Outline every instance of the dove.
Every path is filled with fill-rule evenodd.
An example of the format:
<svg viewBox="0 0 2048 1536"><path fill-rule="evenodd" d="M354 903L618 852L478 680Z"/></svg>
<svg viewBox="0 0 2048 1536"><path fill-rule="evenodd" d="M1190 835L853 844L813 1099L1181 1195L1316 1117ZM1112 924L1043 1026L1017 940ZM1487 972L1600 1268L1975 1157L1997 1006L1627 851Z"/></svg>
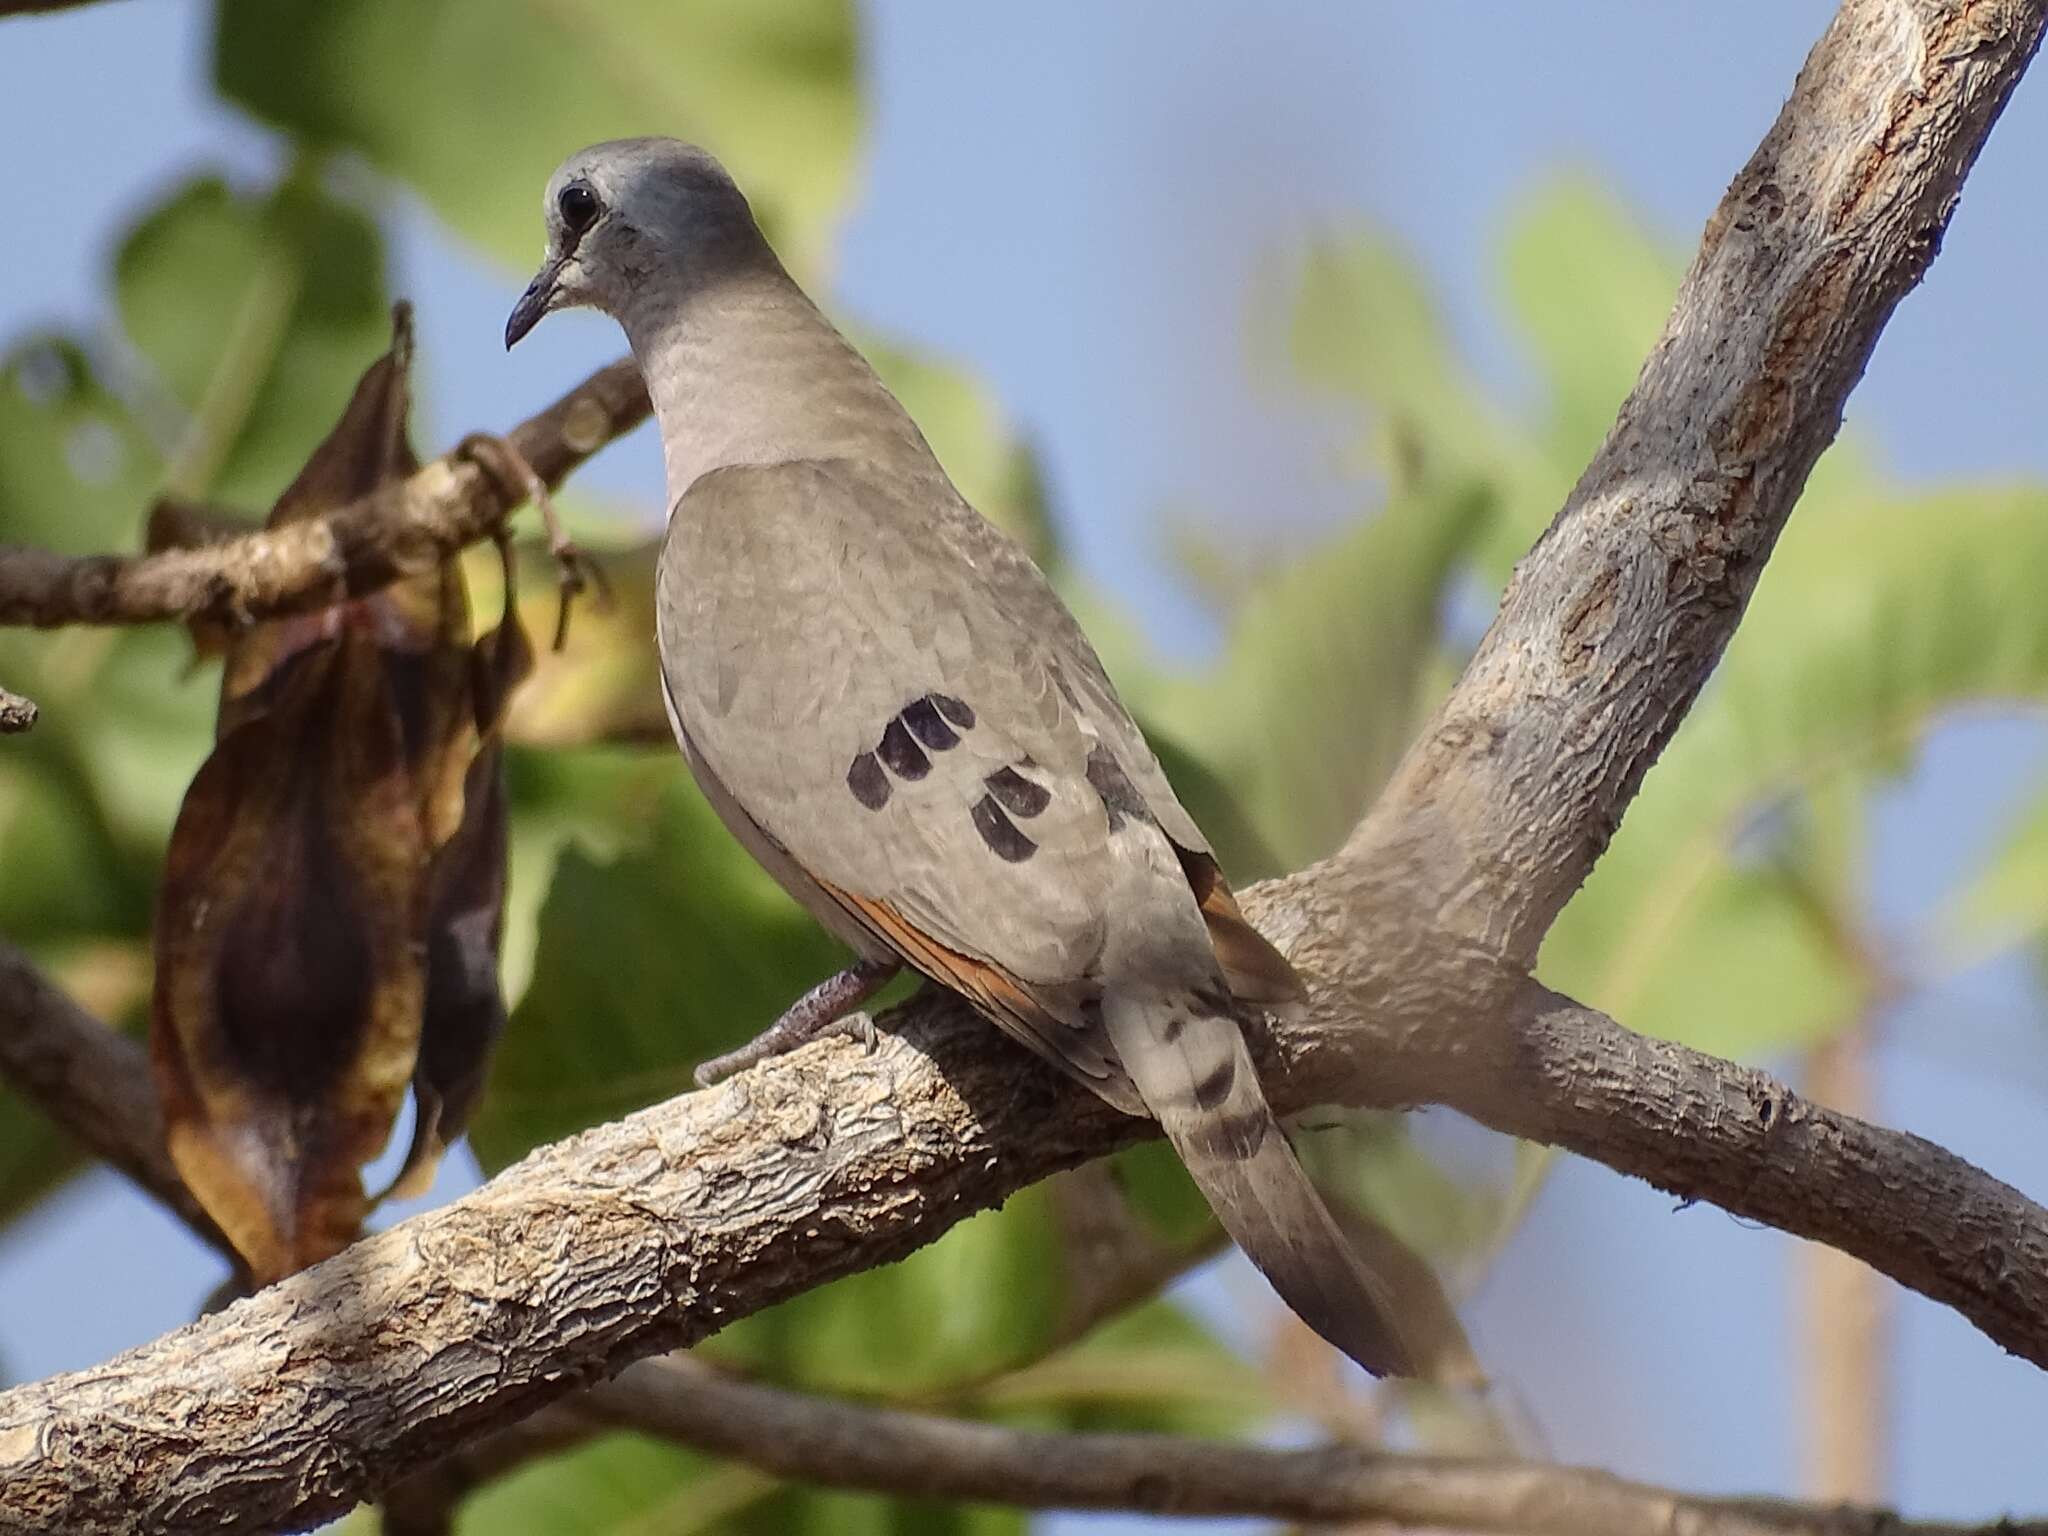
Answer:
<svg viewBox="0 0 2048 1536"><path fill-rule="evenodd" d="M1252 1010L1299 1006L1304 988L1286 959L1245 920L1207 840L1180 802L1077 622L1023 549L962 499L905 409L780 264L735 182L708 152L652 137L596 144L563 162L544 191L545 261L507 319L508 349L555 309L592 307L620 323L649 389L661 437L671 510L657 577L657 644L667 711L679 746L708 801L737 840L857 958L719 1068L730 1071L799 1042L850 1013L904 965L960 995L1001 1030L1123 1112L1155 1119L1232 1238L1308 1325L1374 1374L1413 1374L1419 1366L1394 1314L1394 1289L1349 1242L1305 1173L1265 1097L1243 1032Z"/></svg>

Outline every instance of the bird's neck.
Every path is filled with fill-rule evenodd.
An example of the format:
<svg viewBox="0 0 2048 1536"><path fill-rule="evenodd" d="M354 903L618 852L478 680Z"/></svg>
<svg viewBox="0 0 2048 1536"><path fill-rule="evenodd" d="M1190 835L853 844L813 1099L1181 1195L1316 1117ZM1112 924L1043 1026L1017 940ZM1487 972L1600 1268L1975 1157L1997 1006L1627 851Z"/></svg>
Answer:
<svg viewBox="0 0 2048 1536"><path fill-rule="evenodd" d="M904 470L938 469L920 432L862 358L770 257L755 269L730 273L676 301L651 299L642 312L621 317L648 387L663 440L670 506L702 475L720 467L825 458L889 458Z"/></svg>

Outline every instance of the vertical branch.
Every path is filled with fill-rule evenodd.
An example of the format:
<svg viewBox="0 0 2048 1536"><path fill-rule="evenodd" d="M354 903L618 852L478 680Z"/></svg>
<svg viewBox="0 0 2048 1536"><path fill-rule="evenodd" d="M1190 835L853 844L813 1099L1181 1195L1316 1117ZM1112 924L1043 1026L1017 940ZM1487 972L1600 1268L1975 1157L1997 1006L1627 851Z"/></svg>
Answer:
<svg viewBox="0 0 2048 1536"><path fill-rule="evenodd" d="M1806 1493L1821 1501L1872 1502L1885 1495L1891 1464L1890 1298L1884 1277L1838 1250L1807 1243L1796 1254L1796 1306L1804 1401L1803 1484ZM1808 1053L1804 1085L1809 1096L1835 1110L1866 1118L1876 1109L1871 1021L1867 1016Z"/></svg>

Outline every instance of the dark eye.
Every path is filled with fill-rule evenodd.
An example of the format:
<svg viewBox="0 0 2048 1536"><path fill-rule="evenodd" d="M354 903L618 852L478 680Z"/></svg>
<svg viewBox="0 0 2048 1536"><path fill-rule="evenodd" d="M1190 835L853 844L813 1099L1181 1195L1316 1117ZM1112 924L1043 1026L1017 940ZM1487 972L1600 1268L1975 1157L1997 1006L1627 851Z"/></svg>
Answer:
<svg viewBox="0 0 2048 1536"><path fill-rule="evenodd" d="M597 220L602 210L602 205L596 193L588 185L578 182L565 186L558 196L558 210L565 226L570 233L580 235L588 230Z"/></svg>

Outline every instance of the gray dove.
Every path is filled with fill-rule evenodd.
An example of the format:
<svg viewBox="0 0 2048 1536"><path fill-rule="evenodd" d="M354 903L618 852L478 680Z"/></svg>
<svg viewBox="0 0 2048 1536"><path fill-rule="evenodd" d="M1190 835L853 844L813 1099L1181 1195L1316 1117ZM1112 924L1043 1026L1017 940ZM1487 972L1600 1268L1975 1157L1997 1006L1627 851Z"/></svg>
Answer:
<svg viewBox="0 0 2048 1536"><path fill-rule="evenodd" d="M556 308L592 306L620 322L648 385L660 427L672 508L657 581L657 640L668 713L679 745L709 802L747 850L858 958L751 1045L714 1065L728 1071L793 1044L850 1012L904 964L958 993L1010 1035L1127 1114L1154 1116L1231 1236L1313 1329L1374 1373L1413 1374L1419 1364L1392 1317L1392 1290L1347 1240L1300 1166L1264 1096L1242 1030L1246 1009L1297 1004L1304 992L1290 964L1244 920L1204 836L1178 800L1079 626L1024 551L962 499L903 407L783 269L730 176L707 152L669 139L599 143L564 162L545 190L546 259L507 321L508 348Z"/></svg>

